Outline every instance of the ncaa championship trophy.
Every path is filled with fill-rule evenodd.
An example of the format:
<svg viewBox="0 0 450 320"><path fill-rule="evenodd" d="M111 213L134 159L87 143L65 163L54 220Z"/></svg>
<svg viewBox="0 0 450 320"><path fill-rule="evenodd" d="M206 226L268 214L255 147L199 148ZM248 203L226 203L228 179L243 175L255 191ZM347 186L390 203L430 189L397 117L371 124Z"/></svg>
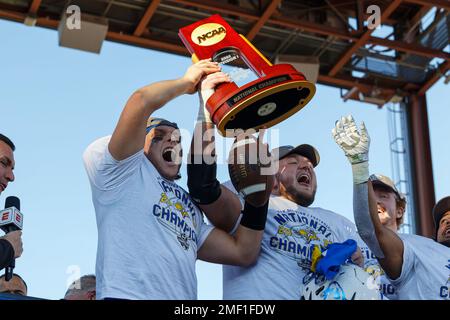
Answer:
<svg viewBox="0 0 450 320"><path fill-rule="evenodd" d="M192 55L193 62L210 58L222 66L222 71L229 74L233 82L219 85L212 96L206 103L206 107L210 113L212 119L221 135L230 137L229 130L242 129L242 130L268 128L286 119L304 107L315 94L315 85L307 81L304 75L289 64L280 64L272 65L244 36L237 33L223 18L217 14L180 29L179 35L187 49Z"/></svg>

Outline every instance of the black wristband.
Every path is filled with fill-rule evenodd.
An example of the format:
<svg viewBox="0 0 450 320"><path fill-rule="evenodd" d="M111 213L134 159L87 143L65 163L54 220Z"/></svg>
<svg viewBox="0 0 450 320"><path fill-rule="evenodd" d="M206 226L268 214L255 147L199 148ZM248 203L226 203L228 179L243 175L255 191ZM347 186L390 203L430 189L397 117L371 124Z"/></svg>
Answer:
<svg viewBox="0 0 450 320"><path fill-rule="evenodd" d="M4 239L0 239L0 269L2 269L10 265L13 260L14 262L14 258L15 254L14 249L10 242Z"/></svg>
<svg viewBox="0 0 450 320"><path fill-rule="evenodd" d="M187 166L188 181L187 182L188 187L191 198L198 204L202 205L206 205L210 204L214 202L220 197L221 193L221 186L220 182L216 179L217 165L215 162L212 164L207 164L203 161L199 164L194 164L192 160Z"/></svg>
<svg viewBox="0 0 450 320"><path fill-rule="evenodd" d="M242 212L242 218L240 224L250 229L259 231L264 230L267 218L269 202L268 200L265 205L260 207L254 207L249 203L245 201L244 209Z"/></svg>

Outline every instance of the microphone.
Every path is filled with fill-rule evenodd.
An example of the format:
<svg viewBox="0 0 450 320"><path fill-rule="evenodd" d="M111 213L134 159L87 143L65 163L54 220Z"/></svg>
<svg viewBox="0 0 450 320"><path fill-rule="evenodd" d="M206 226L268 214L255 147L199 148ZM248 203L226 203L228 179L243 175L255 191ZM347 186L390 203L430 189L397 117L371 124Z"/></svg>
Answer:
<svg viewBox="0 0 450 320"><path fill-rule="evenodd" d="M20 211L20 202L19 198L12 196L6 198L5 205L5 209L0 212L0 229L6 233L8 233L19 230L22 230L23 226L23 215ZM13 275L13 270L15 266L15 258L7 268L6 266L5 273L5 281L10 281Z"/></svg>

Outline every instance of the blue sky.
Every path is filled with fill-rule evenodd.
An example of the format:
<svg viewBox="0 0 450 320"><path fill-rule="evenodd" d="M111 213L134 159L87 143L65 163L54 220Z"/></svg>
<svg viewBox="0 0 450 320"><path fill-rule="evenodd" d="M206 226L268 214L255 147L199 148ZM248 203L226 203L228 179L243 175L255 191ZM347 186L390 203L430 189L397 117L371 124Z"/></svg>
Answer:
<svg viewBox="0 0 450 320"><path fill-rule="evenodd" d="M81 159L84 149L95 139L112 133L125 102L134 90L152 82L180 77L190 64L190 59L174 55L109 42L105 42L100 55L58 47L57 32L0 20L0 113L2 121L0 132L9 136L16 144L16 179L0 197L1 207L6 196L13 195L20 197L25 218L24 231L24 254L16 263L16 270L28 283L29 295L52 299L62 298L66 290L67 282L75 276L78 267L82 275L94 272L97 241L97 232L89 185ZM318 85L316 95L307 107L278 126L281 144L309 143L317 147L321 154L321 163L316 170L319 186L314 205L333 210L352 220L352 188L350 168L345 158L332 139L331 133L335 120L344 115L353 114L357 121L365 121L372 139L370 159L372 171L391 175L389 143L386 110L371 105L353 102L344 103L340 98L338 89ZM448 89L441 80L428 92L428 101L437 199L450 193L450 171L447 164L449 156L448 143L450 136L447 122L450 104ZM177 122L183 128L191 130L197 113L197 95L179 97L160 110L157 114ZM198 262L199 299L221 299L222 281L221 266ZM219 165L219 177L222 182L228 179L227 166ZM186 184L184 167L182 185Z"/></svg>

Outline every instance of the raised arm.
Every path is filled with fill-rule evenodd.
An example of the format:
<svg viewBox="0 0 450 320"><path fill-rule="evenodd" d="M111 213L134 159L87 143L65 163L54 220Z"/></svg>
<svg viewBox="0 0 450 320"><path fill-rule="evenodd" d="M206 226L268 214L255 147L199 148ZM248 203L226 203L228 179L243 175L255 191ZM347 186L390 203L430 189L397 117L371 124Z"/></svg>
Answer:
<svg viewBox="0 0 450 320"><path fill-rule="evenodd" d="M382 268L391 279L395 279L399 277L401 273L403 261L403 242L397 234L388 228L382 225L378 215L377 201L369 177L369 156L370 138L364 124L362 122L360 133L352 117L348 116L343 118L337 122L333 132L333 136L336 142L344 152L348 159L352 167L354 195L354 217L358 232L363 240L368 246L370 250L374 253Z"/></svg>
<svg viewBox="0 0 450 320"><path fill-rule="evenodd" d="M227 232L232 230L241 212L241 204L237 195L236 195L227 188L221 185L217 178L217 167L215 149L215 134L214 125L205 106L206 102L214 92L214 89L218 84L231 81L228 75L222 72L218 72L209 75L202 81L199 90L200 103L198 116L191 145L189 158L190 162L187 167L188 179L188 186L190 194L204 212L213 225Z"/></svg>
<svg viewBox="0 0 450 320"><path fill-rule="evenodd" d="M199 258L206 261L217 263L244 266L248 266L256 262L259 255L261 242L263 236L268 210L270 196L274 182L274 174L270 171L264 170L266 165L271 164L272 158L269 156L266 160L261 151L265 150L267 156L269 148L267 144L263 143L264 135L265 130L261 130L256 141L258 150L257 163L252 163L254 159L248 154L250 149L235 147L234 151L235 159L245 159L239 175L233 175L232 181L237 190L242 185L246 185L247 179L254 181L257 180L264 181L264 189L259 191L249 192L244 198L245 203L242 213L242 217L235 233L231 235L217 228L211 233L199 251ZM243 135L236 138L235 146L240 141L250 141L254 139ZM231 164L234 168L237 164Z"/></svg>
<svg viewBox="0 0 450 320"><path fill-rule="evenodd" d="M109 151L116 160L123 160L134 154L144 147L146 133L146 122L150 115L171 100L183 94L187 93L191 94L196 92L197 83L206 75L218 71L219 69L218 65L208 60L203 60L189 67L184 76L175 80L170 80L153 83L138 90L132 94L124 108L109 144Z"/></svg>
<svg viewBox="0 0 450 320"><path fill-rule="evenodd" d="M403 242L397 234L390 229L382 225L378 215L377 203L371 181L367 182L368 188L368 194L369 210L372 222L373 222L377 238L379 242L380 246L384 253L384 258L376 257L385 272L391 279L397 279L401 274L403 263L403 255L404 247ZM366 199L365 196L362 200Z"/></svg>

